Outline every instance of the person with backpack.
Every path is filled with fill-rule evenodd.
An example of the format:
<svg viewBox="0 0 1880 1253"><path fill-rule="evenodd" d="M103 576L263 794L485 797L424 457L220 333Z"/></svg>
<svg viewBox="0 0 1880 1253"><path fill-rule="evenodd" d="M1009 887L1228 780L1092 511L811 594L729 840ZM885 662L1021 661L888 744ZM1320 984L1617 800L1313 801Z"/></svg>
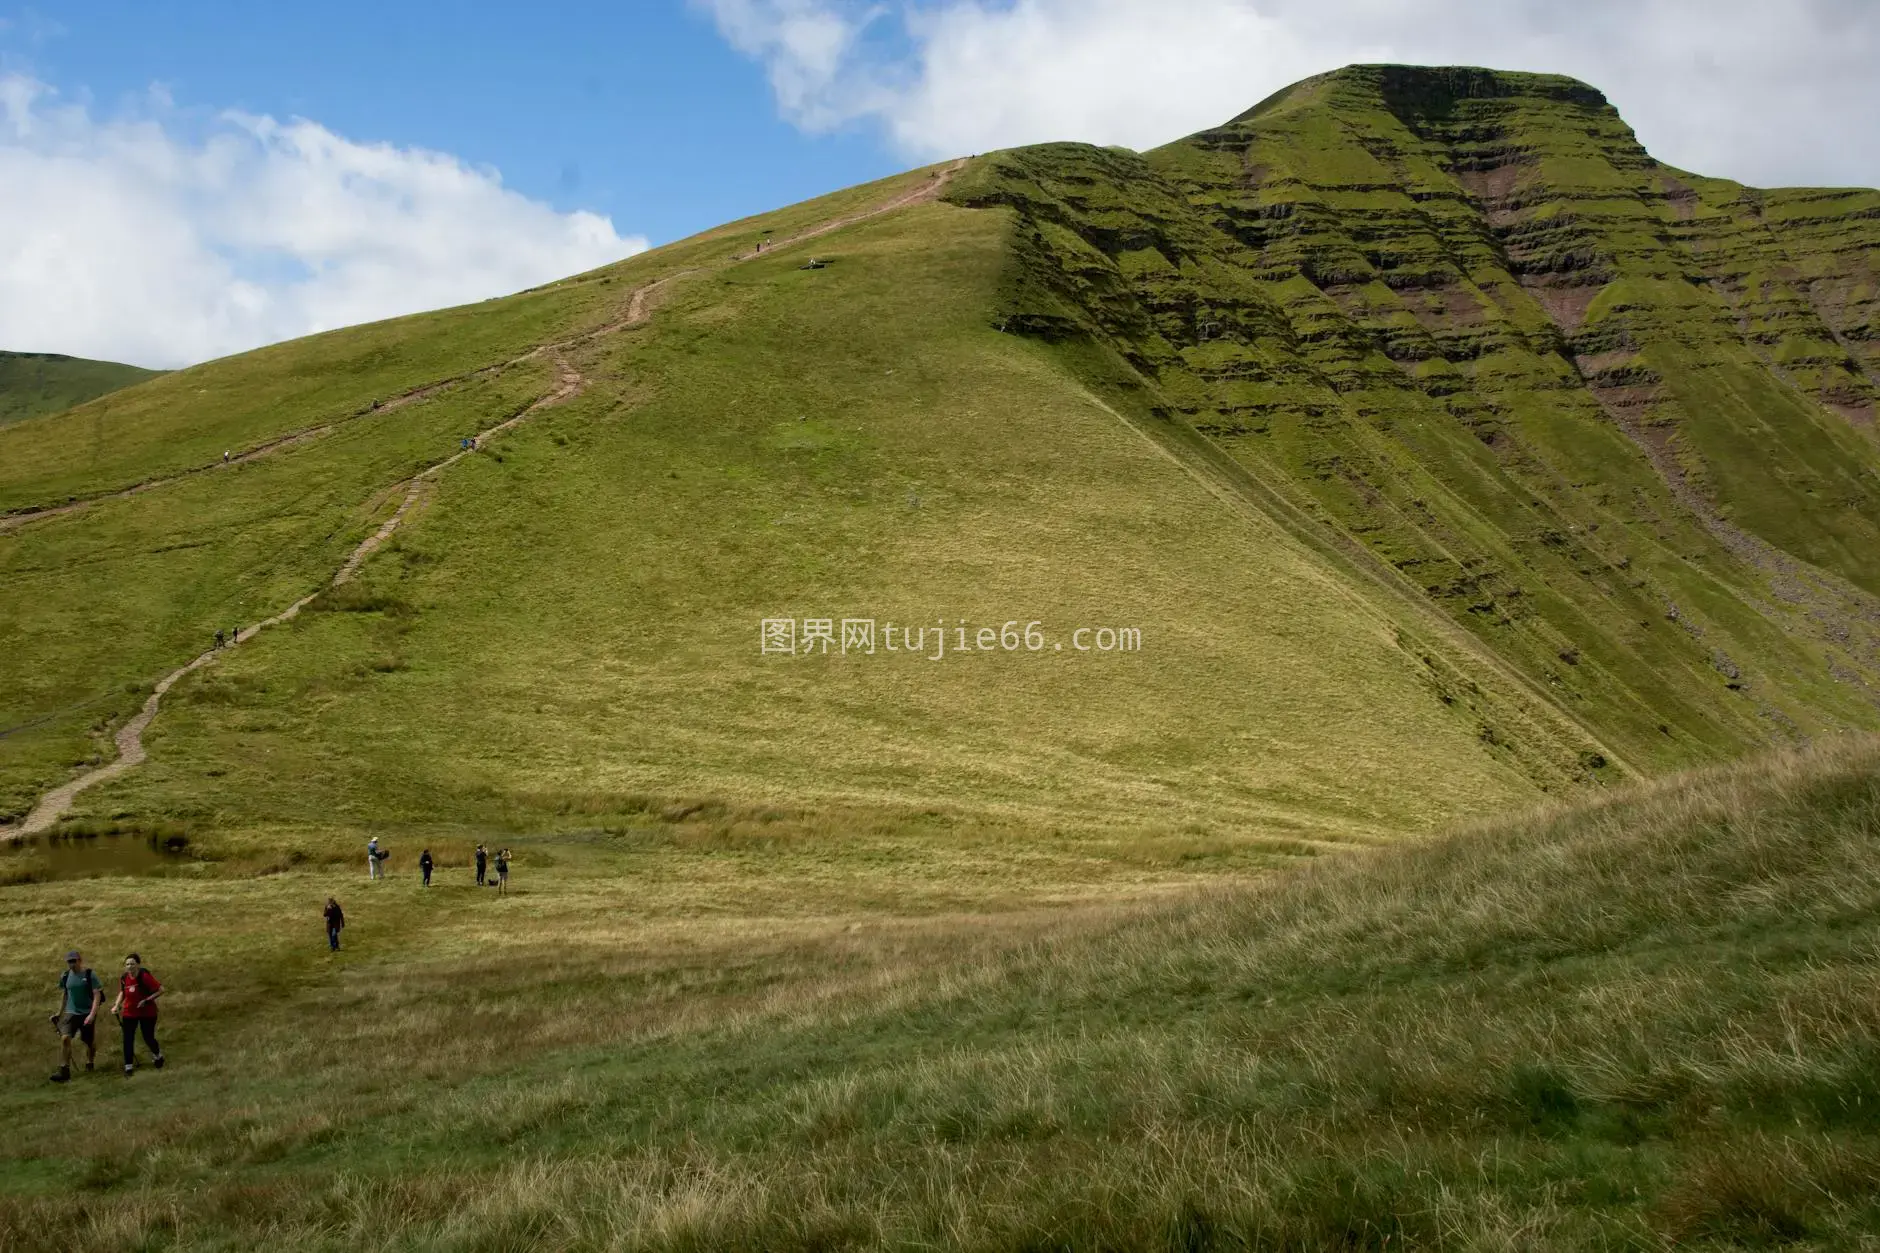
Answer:
<svg viewBox="0 0 1880 1253"><path fill-rule="evenodd" d="M338 952L340 948L340 933L346 923L343 912L336 898L328 897L323 913L330 951Z"/></svg>
<svg viewBox="0 0 1880 1253"><path fill-rule="evenodd" d="M488 855L488 849L480 842L476 847L475 858L476 886L484 886L486 882Z"/></svg>
<svg viewBox="0 0 1880 1253"><path fill-rule="evenodd" d="M498 851L495 859L496 883L500 894L506 893L510 861L510 852L506 847Z"/></svg>
<svg viewBox="0 0 1880 1253"><path fill-rule="evenodd" d="M383 873L381 865L384 855L379 847L378 840L376 836L369 838L367 847L369 880L377 880L383 877Z"/></svg>
<svg viewBox="0 0 1880 1253"><path fill-rule="evenodd" d="M159 1070L164 1067L165 1059L156 1038L157 1000L163 993L162 985L151 972L144 968L139 953L130 953L125 960L119 995L112 1007L113 1014L119 1017L124 1055L123 1072L128 1078L135 1070L135 1040L140 1031L146 1046L152 1055L152 1065Z"/></svg>
<svg viewBox="0 0 1880 1253"><path fill-rule="evenodd" d="M434 863L431 853L427 848L421 854L419 862L422 878L422 886L426 888L430 886Z"/></svg>
<svg viewBox="0 0 1880 1253"><path fill-rule="evenodd" d="M75 949L66 954L66 969L57 981L61 994L60 1010L52 1015L51 1020L61 1036L62 1064L51 1077L52 1081L62 1083L70 1080L74 1037L82 1040L86 1048L85 1070L93 1070L95 1061L95 1017L102 1003L102 985L95 973L84 965L81 953Z"/></svg>

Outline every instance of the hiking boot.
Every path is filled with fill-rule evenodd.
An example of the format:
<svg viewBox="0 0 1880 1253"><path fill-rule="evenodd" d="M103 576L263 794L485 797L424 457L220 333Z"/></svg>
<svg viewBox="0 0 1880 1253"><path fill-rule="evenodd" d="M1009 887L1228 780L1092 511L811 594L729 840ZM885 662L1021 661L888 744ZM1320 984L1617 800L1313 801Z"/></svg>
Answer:
<svg viewBox="0 0 1880 1253"><path fill-rule="evenodd" d="M51 1081L57 1083L61 1083L68 1082L71 1077L69 1066L63 1065L49 1077Z"/></svg>
<svg viewBox="0 0 1880 1253"><path fill-rule="evenodd" d="M123 1072L126 1077L130 1076L134 1073L135 1065L127 1063L123 1068Z"/></svg>
<svg viewBox="0 0 1880 1253"><path fill-rule="evenodd" d="M84 1064L84 1069L89 1072L94 1070L94 1061L89 1060Z"/></svg>
<svg viewBox="0 0 1880 1253"><path fill-rule="evenodd" d="M163 1055L159 1053L153 1058L153 1065L155 1069L161 1070L165 1064L165 1059Z"/></svg>

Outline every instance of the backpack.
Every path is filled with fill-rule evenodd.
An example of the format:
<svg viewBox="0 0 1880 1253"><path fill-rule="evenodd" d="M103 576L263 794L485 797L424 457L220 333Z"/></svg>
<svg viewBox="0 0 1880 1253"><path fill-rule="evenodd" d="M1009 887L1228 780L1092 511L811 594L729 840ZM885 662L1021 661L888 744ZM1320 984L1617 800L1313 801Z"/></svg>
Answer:
<svg viewBox="0 0 1880 1253"><path fill-rule="evenodd" d="M59 983L62 992L69 992L73 986L84 987L88 992L94 988L101 992L103 986L92 968L87 968L75 974L69 970L61 972Z"/></svg>

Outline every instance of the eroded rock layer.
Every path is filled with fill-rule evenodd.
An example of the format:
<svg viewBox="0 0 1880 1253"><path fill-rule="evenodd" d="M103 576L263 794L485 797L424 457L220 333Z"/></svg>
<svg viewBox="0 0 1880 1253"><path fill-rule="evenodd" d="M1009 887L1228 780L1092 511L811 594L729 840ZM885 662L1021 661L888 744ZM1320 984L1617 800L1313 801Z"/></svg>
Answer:
<svg viewBox="0 0 1880 1253"><path fill-rule="evenodd" d="M1259 484L1298 506L1321 536L1349 546L1423 596L1639 763L1665 763L1871 719L1880 694L1880 447L1873 420L1880 372L1880 193L1863 190L1759 190L1672 169L1654 160L1599 91L1570 79L1479 70L1359 66L1303 82L1224 125L1149 153L1055 144L996 154L955 192L959 202L1015 209L1016 265L1003 327L1086 352L1090 375L1151 431L1197 430Z"/></svg>

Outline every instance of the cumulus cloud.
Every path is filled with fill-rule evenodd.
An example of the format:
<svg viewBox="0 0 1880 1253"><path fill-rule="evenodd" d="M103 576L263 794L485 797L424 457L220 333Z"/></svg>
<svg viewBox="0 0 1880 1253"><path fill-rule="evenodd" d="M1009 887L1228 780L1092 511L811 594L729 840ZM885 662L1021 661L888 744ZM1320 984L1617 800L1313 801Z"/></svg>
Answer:
<svg viewBox="0 0 1880 1253"><path fill-rule="evenodd" d="M1870 71L1880 47L1880 7L1869 0L1432 0L794 0L696 0L735 47L765 64L784 116L808 130L827 129L859 121L877 123L905 155L925 159L1059 138L1150 147L1225 120L1290 82L1354 61L1465 64L1572 74L1605 90L1660 159L1694 170L1760 184L1880 184L1880 130L1867 125L1880 103L1880 81Z"/></svg>
<svg viewBox="0 0 1880 1253"><path fill-rule="evenodd" d="M499 176L442 153L348 140L311 121L230 113L203 120L181 114L155 91L134 115L101 120L29 77L0 74L0 349L64 352L162 367L185 364L333 327L486 298L610 262L645 248L644 239L620 236L607 218L588 212L562 213L503 186Z"/></svg>

